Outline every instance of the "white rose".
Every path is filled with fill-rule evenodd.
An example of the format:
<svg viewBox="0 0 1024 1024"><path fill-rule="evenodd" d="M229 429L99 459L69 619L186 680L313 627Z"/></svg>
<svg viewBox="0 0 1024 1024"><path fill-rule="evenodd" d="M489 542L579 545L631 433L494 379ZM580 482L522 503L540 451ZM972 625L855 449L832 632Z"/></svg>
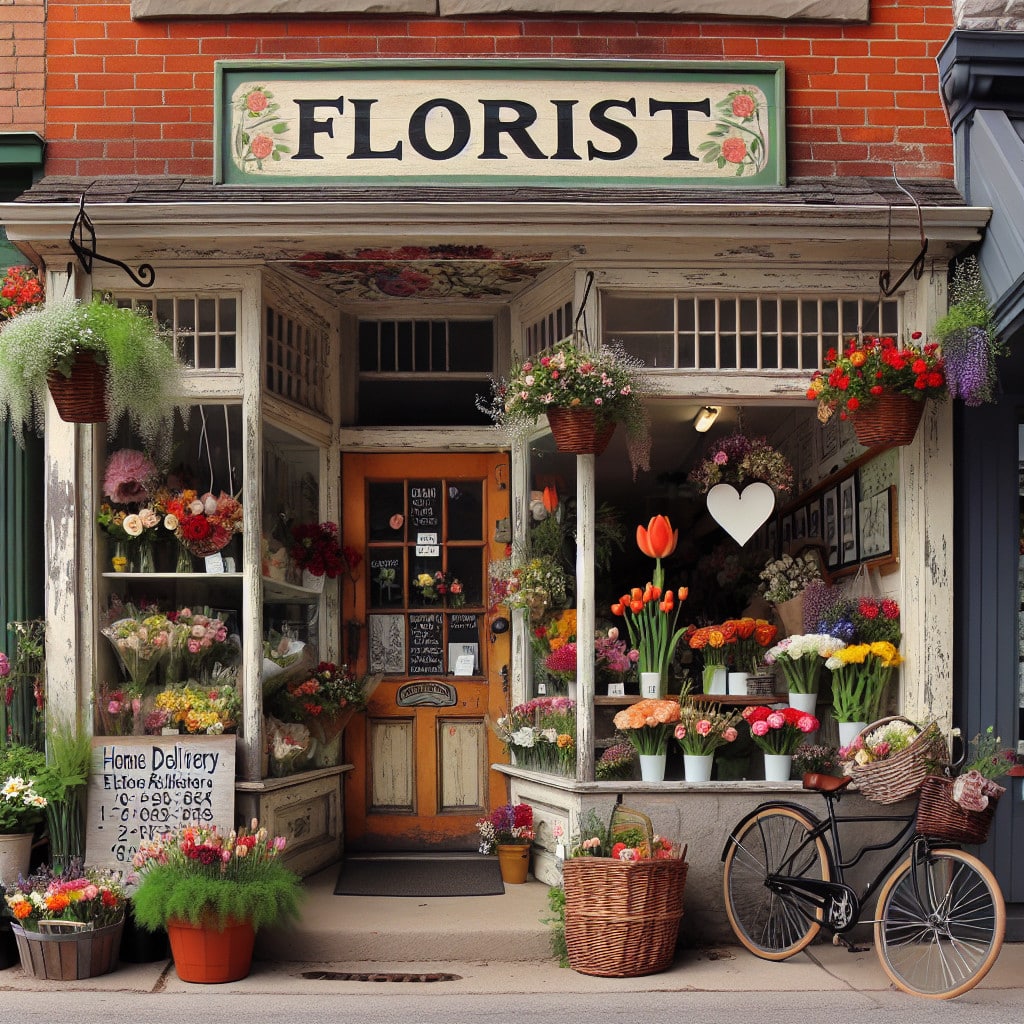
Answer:
<svg viewBox="0 0 1024 1024"><path fill-rule="evenodd" d="M178 518L172 513L168 513L164 518L163 522L164 528L172 532L177 530L179 525Z"/></svg>
<svg viewBox="0 0 1024 1024"><path fill-rule="evenodd" d="M133 513L126 516L121 526L130 537L138 537L142 534L144 527L142 520L138 514Z"/></svg>

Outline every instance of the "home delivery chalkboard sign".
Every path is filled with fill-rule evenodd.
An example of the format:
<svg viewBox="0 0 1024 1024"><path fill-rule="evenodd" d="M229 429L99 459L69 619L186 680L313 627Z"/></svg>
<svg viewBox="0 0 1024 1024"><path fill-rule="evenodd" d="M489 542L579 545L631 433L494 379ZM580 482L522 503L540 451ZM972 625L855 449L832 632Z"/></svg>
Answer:
<svg viewBox="0 0 1024 1024"><path fill-rule="evenodd" d="M227 833L234 825L235 735L171 735L159 736L94 737L88 791L86 854L89 865L101 868L129 868L140 842L154 839L186 822L216 826Z"/></svg>
<svg viewBox="0 0 1024 1024"><path fill-rule="evenodd" d="M444 675L443 617L441 613L409 614L409 661L408 674L413 675Z"/></svg>

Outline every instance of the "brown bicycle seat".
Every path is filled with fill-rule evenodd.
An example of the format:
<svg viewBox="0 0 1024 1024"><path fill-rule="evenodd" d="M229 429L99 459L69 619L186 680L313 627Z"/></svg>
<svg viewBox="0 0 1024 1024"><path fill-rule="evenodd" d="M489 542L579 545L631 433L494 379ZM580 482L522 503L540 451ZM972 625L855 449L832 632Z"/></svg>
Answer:
<svg viewBox="0 0 1024 1024"><path fill-rule="evenodd" d="M852 782L852 777L848 776L838 777L820 773L805 773L801 782L803 789L824 793L832 793L844 788Z"/></svg>

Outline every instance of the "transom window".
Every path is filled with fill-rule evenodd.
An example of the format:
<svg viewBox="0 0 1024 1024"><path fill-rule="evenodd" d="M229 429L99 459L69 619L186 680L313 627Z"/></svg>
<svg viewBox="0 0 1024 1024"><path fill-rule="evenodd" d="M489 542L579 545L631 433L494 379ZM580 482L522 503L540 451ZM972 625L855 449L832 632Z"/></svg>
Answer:
<svg viewBox="0 0 1024 1024"><path fill-rule="evenodd" d="M900 330L899 301L862 296L832 297L789 295L643 295L605 292L601 297L602 335L606 341L618 341L649 368L704 370L812 370L821 366L827 349L840 346L844 339L863 333L897 334Z"/></svg>
<svg viewBox="0 0 1024 1024"><path fill-rule="evenodd" d="M173 333L177 354L187 365L196 369L211 370L236 369L238 365L237 304L233 297L185 295L153 298L117 299L118 306L142 309L154 316L160 325Z"/></svg>

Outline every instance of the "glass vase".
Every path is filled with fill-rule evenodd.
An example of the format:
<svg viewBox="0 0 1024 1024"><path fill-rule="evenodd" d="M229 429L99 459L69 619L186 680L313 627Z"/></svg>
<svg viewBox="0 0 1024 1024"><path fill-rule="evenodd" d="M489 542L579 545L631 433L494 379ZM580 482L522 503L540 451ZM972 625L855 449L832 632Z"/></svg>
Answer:
<svg viewBox="0 0 1024 1024"><path fill-rule="evenodd" d="M189 573L193 572L192 556L186 547L179 544L175 569L175 573Z"/></svg>
<svg viewBox="0 0 1024 1024"><path fill-rule="evenodd" d="M155 565L153 545L150 541L142 541L138 546L138 553L136 569L138 573L152 574L155 573Z"/></svg>

